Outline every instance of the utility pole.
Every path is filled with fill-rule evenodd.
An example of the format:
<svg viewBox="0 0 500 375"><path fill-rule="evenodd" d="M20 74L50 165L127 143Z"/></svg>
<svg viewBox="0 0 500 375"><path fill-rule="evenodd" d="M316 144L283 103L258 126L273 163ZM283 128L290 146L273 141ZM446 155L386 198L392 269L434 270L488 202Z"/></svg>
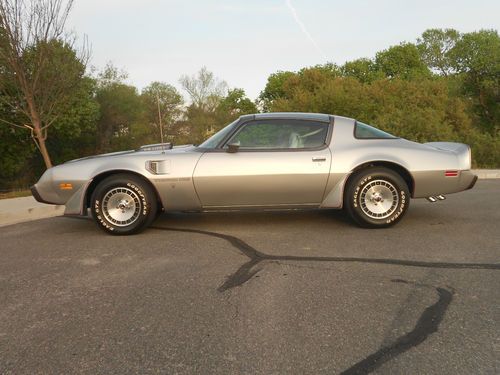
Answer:
<svg viewBox="0 0 500 375"><path fill-rule="evenodd" d="M164 143L163 130L162 120L160 104L159 94L157 91L157 99L158 115L159 121L160 135L162 145Z"/></svg>

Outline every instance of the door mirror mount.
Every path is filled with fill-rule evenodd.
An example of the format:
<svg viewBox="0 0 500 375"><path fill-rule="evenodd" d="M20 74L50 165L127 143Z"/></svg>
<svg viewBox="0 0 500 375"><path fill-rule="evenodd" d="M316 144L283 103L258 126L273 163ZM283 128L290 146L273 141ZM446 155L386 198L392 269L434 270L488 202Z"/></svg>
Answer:
<svg viewBox="0 0 500 375"><path fill-rule="evenodd" d="M234 153L238 152L240 145L236 143L230 143L232 144L228 144L227 147L226 152L230 153Z"/></svg>

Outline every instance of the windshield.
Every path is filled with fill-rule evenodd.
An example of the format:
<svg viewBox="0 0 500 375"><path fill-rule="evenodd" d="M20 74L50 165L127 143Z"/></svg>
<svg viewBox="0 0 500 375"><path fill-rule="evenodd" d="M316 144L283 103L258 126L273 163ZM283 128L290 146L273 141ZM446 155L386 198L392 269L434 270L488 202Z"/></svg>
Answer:
<svg viewBox="0 0 500 375"><path fill-rule="evenodd" d="M211 149L216 148L221 141L231 132L237 123L238 119L228 125L216 133L201 144L197 147Z"/></svg>

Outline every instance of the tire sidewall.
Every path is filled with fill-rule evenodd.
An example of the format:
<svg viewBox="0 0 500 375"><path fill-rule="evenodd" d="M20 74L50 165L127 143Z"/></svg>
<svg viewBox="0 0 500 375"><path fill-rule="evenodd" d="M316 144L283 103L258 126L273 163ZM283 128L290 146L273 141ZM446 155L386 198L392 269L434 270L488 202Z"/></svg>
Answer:
<svg viewBox="0 0 500 375"><path fill-rule="evenodd" d="M385 168L372 168L358 173L351 179L347 191L345 203L350 214L356 222L365 227L378 228L388 227L393 225L400 221L409 208L410 195L408 187L405 181L397 173ZM366 215L361 208L361 193L366 184L375 180L383 180L389 182L396 188L399 199L398 205L393 213L388 217L381 219L372 218Z"/></svg>
<svg viewBox="0 0 500 375"><path fill-rule="evenodd" d="M99 227L108 233L116 235L124 235L137 233L150 224L152 218L156 218L156 206L154 198L154 193L150 187L143 181L136 177L124 175L115 175L107 178L98 185L92 195L90 204L93 218ZM103 199L110 190L120 187L127 188L135 192L139 197L141 204L139 217L132 223L126 226L117 226L107 220L103 212L102 204Z"/></svg>

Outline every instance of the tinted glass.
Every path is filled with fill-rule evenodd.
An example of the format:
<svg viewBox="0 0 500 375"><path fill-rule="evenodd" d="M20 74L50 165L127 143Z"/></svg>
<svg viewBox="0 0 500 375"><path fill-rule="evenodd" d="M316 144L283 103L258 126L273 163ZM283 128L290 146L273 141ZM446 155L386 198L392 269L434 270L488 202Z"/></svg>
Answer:
<svg viewBox="0 0 500 375"><path fill-rule="evenodd" d="M263 120L261 121L256 121L245 124L241 130L232 137L227 143L238 144L241 149L289 149L316 148L324 145L328 131L328 124L321 122L294 120Z"/></svg>
<svg viewBox="0 0 500 375"><path fill-rule="evenodd" d="M231 132L238 121L239 120L237 120L232 123L228 125L199 145L200 148L207 148L212 149L214 148Z"/></svg>
<svg viewBox="0 0 500 375"><path fill-rule="evenodd" d="M371 126L360 122L356 122L355 130L354 134L356 138L361 139L393 139L397 137Z"/></svg>

